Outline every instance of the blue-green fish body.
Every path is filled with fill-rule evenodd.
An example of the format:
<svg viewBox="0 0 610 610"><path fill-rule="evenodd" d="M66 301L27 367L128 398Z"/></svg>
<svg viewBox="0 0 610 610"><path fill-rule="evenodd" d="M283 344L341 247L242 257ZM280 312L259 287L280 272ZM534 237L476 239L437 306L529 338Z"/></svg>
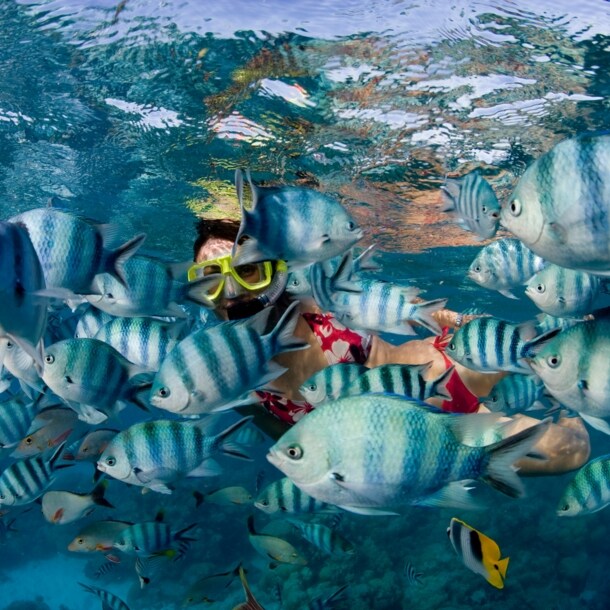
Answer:
<svg viewBox="0 0 610 610"><path fill-rule="evenodd" d="M98 331L107 323L115 319L115 317L93 306L88 306L87 308L81 316L76 326L74 337L77 338L94 338Z"/></svg>
<svg viewBox="0 0 610 610"><path fill-rule="evenodd" d="M65 339L46 347L44 357L45 363L42 378L49 388L64 400L79 414L79 418L92 423L99 423L105 420L110 413L114 411L118 401L133 400L136 386L130 382L131 377L143 372L142 368L130 362L108 344L96 339Z"/></svg>
<svg viewBox="0 0 610 610"><path fill-rule="evenodd" d="M162 364L153 382L150 401L156 407L184 415L197 415L229 408L245 400L248 392L275 379L284 372L284 368L271 361L272 357L281 352L305 349L309 344L292 337L299 315L295 302L285 312L272 331L265 333L265 327L271 311L268 307L251 318L224 323L214 327L193 332L174 347Z"/></svg>
<svg viewBox="0 0 610 610"><path fill-rule="evenodd" d="M575 476L566 487L558 504L557 516L577 516L589 514L599 511L610 504L610 455L602 455L590 461L577 472Z"/></svg>
<svg viewBox="0 0 610 610"><path fill-rule="evenodd" d="M141 556L149 556L153 554L174 549L182 542L189 542L195 540L184 535L189 530L193 528L195 524L189 526L177 532L173 532L170 525L158 520L153 521L137 523L122 530L118 535L113 544L114 547L127 554Z"/></svg>
<svg viewBox="0 0 610 610"><path fill-rule="evenodd" d="M527 283L525 293L541 311L555 317L581 317L592 312L598 305L598 301L604 291L602 278L585 272L562 267L549 263L545 268L535 274Z"/></svg>
<svg viewBox="0 0 610 610"><path fill-rule="evenodd" d="M269 260L284 260L291 267L307 264L328 259L345 252L363 236L363 231L340 203L327 195L302 187L257 187L250 181L253 199L251 211L243 206L241 171L236 176L242 215L240 230L235 241L236 245L243 235L249 238L234 253L234 264L254 263Z"/></svg>
<svg viewBox="0 0 610 610"><path fill-rule="evenodd" d="M320 501L305 493L291 481L289 477L284 477L270 484L258 494L254 504L258 508L268 514L284 513L297 514L326 513L334 513L340 510L336 506Z"/></svg>
<svg viewBox="0 0 610 610"><path fill-rule="evenodd" d="M492 388L487 396L480 399L483 404L492 412L515 413L522 412L528 409L543 398L544 392L544 385L541 379L535 375L514 373L503 378Z"/></svg>
<svg viewBox="0 0 610 610"><path fill-rule="evenodd" d="M141 245L145 237L142 233L114 250L108 249L107 244L111 236L107 228L71 213L48 207L30 210L11 218L9 222L20 223L26 226L42 267L47 288L63 288L78 294L86 294L91 291L93 279L95 275L106 271L115 275L120 281L124 281L124 264Z"/></svg>
<svg viewBox="0 0 610 610"><path fill-rule="evenodd" d="M32 502L39 498L55 480L55 473L58 468L57 462L65 445L65 441L58 447L35 456L15 461L0 474L0 505L9 506L21 506Z"/></svg>
<svg viewBox="0 0 610 610"><path fill-rule="evenodd" d="M331 528L323 524L309 521L307 522L292 518L286 520L297 528L298 528L303 538L327 554L353 554L355 551L354 545Z"/></svg>
<svg viewBox="0 0 610 610"><path fill-rule="evenodd" d="M579 323L561 331L553 336L542 337L530 347L528 361L532 369L542 380L548 392L562 405L579 413L586 422L610 435L610 425L604 418L610 417L610 321L603 318Z"/></svg>
<svg viewBox="0 0 610 610"><path fill-rule="evenodd" d="M247 417L233 424L219 434L211 434L207 431L209 425L216 420L210 418L194 421L159 420L137 423L116 435L108 444L97 462L97 468L102 472L126 483L146 487L161 493L172 493L171 484L187 476L196 477L218 473L218 465L209 459L217 453L248 459L237 444L227 438L248 422L252 417Z"/></svg>
<svg viewBox="0 0 610 610"><path fill-rule="evenodd" d="M14 446L26 436L34 419L38 413L38 407L35 403L29 402L24 402L19 395L4 402L0 403L0 447L4 448Z"/></svg>
<svg viewBox="0 0 610 610"><path fill-rule="evenodd" d="M536 273L545 267L545 261L530 250L519 240L511 238L504 238L493 242L482 248L471 264L467 274L470 279L481 286L499 292L508 298L517 298L511 290L522 286Z"/></svg>
<svg viewBox="0 0 610 610"><path fill-rule="evenodd" d="M492 317L480 317L470 321L456 331L446 349L446 354L467 368L483 372L506 371L510 372L525 373L531 372L524 359L528 353L531 341L536 337L536 326L531 323L514 324Z"/></svg>
<svg viewBox="0 0 610 610"><path fill-rule="evenodd" d="M114 316L132 317L149 316L173 316L182 318L186 317L186 313L180 306L183 302L190 301L202 306L211 307L212 305L205 293L205 288L212 280L205 278L184 284L175 278L174 266L148 257L134 256L127 261L123 268L125 279L125 285L108 273L97 275L94 281L94 294L86 297L92 305Z"/></svg>
<svg viewBox="0 0 610 610"><path fill-rule="evenodd" d="M501 224L538 255L560 266L602 275L610 275L610 185L610 135L591 135L587 134L560 142L530 165L520 179L509 200L502 206Z"/></svg>
<svg viewBox="0 0 610 610"><path fill-rule="evenodd" d="M370 369L366 366L355 363L337 363L320 370L315 373L304 382L298 389L307 402L312 405L316 406L327 400L334 399L341 395L343 389L350 386L359 376Z"/></svg>
<svg viewBox="0 0 610 610"><path fill-rule="evenodd" d="M174 324L146 317L132 317L130 318L116 318L106 324L99 329L94 338L104 342L113 347L128 360L136 365L151 371L158 371L164 359L183 336L187 328L184 324Z"/></svg>
<svg viewBox="0 0 610 610"><path fill-rule="evenodd" d="M307 494L350 511L371 514L413 504L435 506L474 506L464 480L482 479L504 493L515 497L523 495L522 486L512 466L513 462L526 454L548 426L548 421L493 444L475 448L470 444L480 438L482 427L496 425L497 414L456 415L443 413L415 401L382 395L369 394L328 402L315 409L291 428L271 447L267 458Z"/></svg>
<svg viewBox="0 0 610 610"><path fill-rule="evenodd" d="M498 227L500 215L500 204L491 186L477 171L473 171L458 179L448 178L445 185L440 189L444 205L443 211L455 211L460 225L465 229L474 233L481 239L489 239L495 235Z"/></svg>
<svg viewBox="0 0 610 610"><path fill-rule="evenodd" d="M86 591L90 592L99 597L102 602L102 610L130 610L127 604L114 594L106 590L81 583L79 583Z"/></svg>

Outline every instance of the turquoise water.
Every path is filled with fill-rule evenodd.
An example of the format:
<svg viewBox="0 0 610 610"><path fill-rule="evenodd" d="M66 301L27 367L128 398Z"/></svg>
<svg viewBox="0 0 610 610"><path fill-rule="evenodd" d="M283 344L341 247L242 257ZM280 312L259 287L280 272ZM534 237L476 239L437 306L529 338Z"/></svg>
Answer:
<svg viewBox="0 0 610 610"><path fill-rule="evenodd" d="M379 244L384 277L419 286L428 298L446 297L455 311L475 306L500 317L524 321L537 313L526 297L514 302L465 280L466 269L482 245L440 211L439 188L445 177L479 168L501 198L506 197L529 162L563 139L587 131L609 129L610 61L610 3L600 0L446 2L361 1L245 2L71 0L55 1L0 1L0 218L52 202L122 228L126 236L147 232L146 250L177 260L191 258L195 214L239 214L231 181L236 168L250 168L257 182L313 185L338 197L366 231L362 245ZM97 509L91 518L150 519L162 508L167 520L180 526L198 521L197 541L182 562L168 563L142 591L131 563L124 563L95 581L91 576L104 561L100 554L78 555L65 550L81 523L53 527L43 519L38 505L18 518L2 549L0 564L0 605L4 608L96 608L101 604L77 585L81 581L105 588L127 600L131 609L180 608L187 587L200 576L224 571L243 561L254 593L266 609L280 608L274 592L279 584L285 609L304 608L317 595L349 582L347 607L354 609L608 608L608 513L564 521L555 517L556 502L570 476L526 480L529 497L516 503L495 493L490 510L461 516L499 542L503 554L511 557L506 589L498 592L458 562L444 531L456 511L413 509L391 520L345 514L339 528L357 547L355 556L332 560L302 543L310 563L302 569L284 566L269 571L257 558L247 539L246 519L252 508L196 505L191 496L163 496L112 483L107 496L116 509ZM246 467L227 460L223 484L253 485L262 468L268 482L277 476L260 451L259 459ZM91 471L85 468L62 476L56 488L89 491ZM409 586L402 571L407 560L423 573L422 586ZM231 608L244 599L237 580L217 608ZM609 452L609 439L593 432L593 456ZM258 512L257 528L269 520ZM15 603L38 598L30 607ZM205 480L207 490L219 485Z"/></svg>

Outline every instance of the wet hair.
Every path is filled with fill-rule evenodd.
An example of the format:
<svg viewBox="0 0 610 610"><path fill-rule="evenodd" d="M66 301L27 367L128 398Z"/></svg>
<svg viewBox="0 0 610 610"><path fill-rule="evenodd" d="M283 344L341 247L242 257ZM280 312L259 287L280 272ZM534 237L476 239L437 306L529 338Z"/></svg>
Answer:
<svg viewBox="0 0 610 610"><path fill-rule="evenodd" d="M196 231L197 235L193 247L193 260L196 260L197 255L202 246L212 237L223 239L234 242L238 233L240 225L240 221L226 218L219 219L201 218L196 222Z"/></svg>

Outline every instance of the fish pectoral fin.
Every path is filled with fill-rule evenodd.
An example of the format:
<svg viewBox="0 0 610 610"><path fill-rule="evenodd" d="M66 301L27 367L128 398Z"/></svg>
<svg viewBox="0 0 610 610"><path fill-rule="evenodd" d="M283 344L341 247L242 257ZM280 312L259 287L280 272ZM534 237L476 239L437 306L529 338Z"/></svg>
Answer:
<svg viewBox="0 0 610 610"><path fill-rule="evenodd" d="M567 244L567 232L565 228L559 223L555 221L548 223L549 230L555 237L559 243L563 244Z"/></svg>
<svg viewBox="0 0 610 610"><path fill-rule="evenodd" d="M606 434L610 435L610 424L604 419L579 412L578 414L580 415L582 419L592 427Z"/></svg>
<svg viewBox="0 0 610 610"><path fill-rule="evenodd" d="M464 480L462 481L456 481L452 482L433 493L427 496L418 499L412 503L420 506L441 507L450 507L473 510L485 508L470 495L470 491L473 489L472 480Z"/></svg>
<svg viewBox="0 0 610 610"><path fill-rule="evenodd" d="M339 505L339 509L340 508L346 511L367 516L399 516L401 513L368 507L355 507L344 505Z"/></svg>
<svg viewBox="0 0 610 610"><path fill-rule="evenodd" d="M168 483L176 479L177 475L176 471L168 468L161 468L150 470L145 472L138 468L134 468L133 473L140 482L151 490L166 494L172 493L173 489Z"/></svg>

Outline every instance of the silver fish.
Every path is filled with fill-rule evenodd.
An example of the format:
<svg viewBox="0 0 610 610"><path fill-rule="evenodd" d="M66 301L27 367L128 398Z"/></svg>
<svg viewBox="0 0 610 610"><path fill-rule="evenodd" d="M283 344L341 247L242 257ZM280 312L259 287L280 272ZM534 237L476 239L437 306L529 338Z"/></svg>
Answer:
<svg viewBox="0 0 610 610"><path fill-rule="evenodd" d="M107 486L107 481L101 481L90 493L82 494L59 490L47 491L42 497L42 511L45 518L49 523L58 524L67 524L83 518L91 513L95 506L103 506L109 508L115 508L103 497Z"/></svg>
<svg viewBox="0 0 610 610"><path fill-rule="evenodd" d="M334 505L319 501L305 493L294 484L287 476L270 484L259 493L254 503L257 508L268 514L274 514L280 512L297 514L304 513L337 513L340 509Z"/></svg>
<svg viewBox="0 0 610 610"><path fill-rule="evenodd" d="M590 461L577 472L575 476L567 485L558 504L557 516L577 516L589 514L599 511L610 504L610 455L602 455Z"/></svg>

